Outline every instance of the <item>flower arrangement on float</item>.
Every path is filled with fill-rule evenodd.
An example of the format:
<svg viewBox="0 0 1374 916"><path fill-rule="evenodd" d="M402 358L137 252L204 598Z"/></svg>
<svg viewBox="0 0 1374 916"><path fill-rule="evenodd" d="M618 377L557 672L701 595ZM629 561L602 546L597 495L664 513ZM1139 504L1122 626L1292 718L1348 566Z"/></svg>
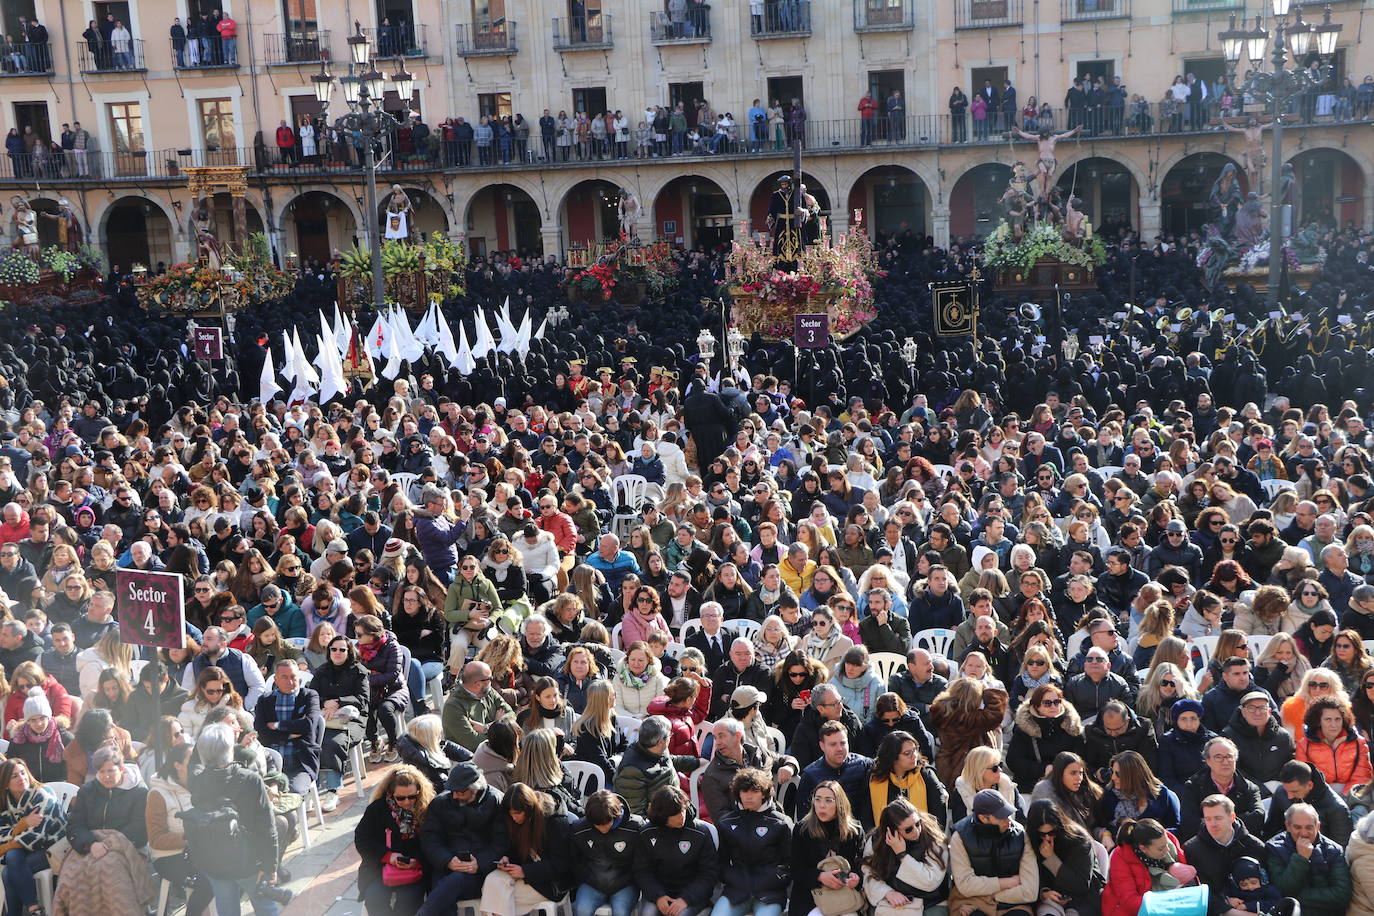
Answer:
<svg viewBox="0 0 1374 916"><path fill-rule="evenodd" d="M1041 258L1053 258L1065 263L1091 270L1106 262L1106 248L1098 236L1084 239L1079 246L1064 240L1062 226L1049 222L1038 223L1018 240L1014 238L1009 223L1003 219L988 237L981 248L985 265L998 270L1017 268L1031 269Z"/></svg>
<svg viewBox="0 0 1374 916"><path fill-rule="evenodd" d="M859 331L877 316L871 278L883 275L877 268L873 250L862 225L862 211L855 209L853 226L832 244L824 216L820 218L820 241L802 248L796 272L779 270L769 237L762 233L734 242L727 260L727 279L723 290L734 302L734 321L744 334L758 333L766 339L792 338L795 314L828 314L831 337L841 340Z"/></svg>
<svg viewBox="0 0 1374 916"><path fill-rule="evenodd" d="M135 270L137 299L143 308L176 313L195 313L213 311L234 311L252 304L261 304L283 298L295 288L295 277L276 268L271 262L265 236L256 232L241 251L230 255L218 269L202 262L173 264L161 275L148 277L146 269Z"/></svg>
<svg viewBox="0 0 1374 916"><path fill-rule="evenodd" d="M635 244L623 234L618 239L598 245L570 247L567 252L567 264L571 269L563 281L563 286L570 299L616 300L626 304L636 304L645 298L660 299L677 287L679 268L669 245L662 241L649 245Z"/></svg>

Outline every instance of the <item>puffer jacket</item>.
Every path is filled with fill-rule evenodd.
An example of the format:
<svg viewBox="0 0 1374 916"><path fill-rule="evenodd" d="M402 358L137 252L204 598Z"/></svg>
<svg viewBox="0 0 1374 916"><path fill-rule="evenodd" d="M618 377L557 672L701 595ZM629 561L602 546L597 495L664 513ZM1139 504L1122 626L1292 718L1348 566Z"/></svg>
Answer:
<svg viewBox="0 0 1374 916"><path fill-rule="evenodd" d="M866 669L859 678L849 678L843 674L843 661L836 667L841 670L830 682L836 687L845 706L853 711L860 721L866 721L872 713L873 707L879 696L886 692L886 686L871 669Z"/></svg>
<svg viewBox="0 0 1374 916"><path fill-rule="evenodd" d="M617 668L612 681L615 690L617 711L637 717L643 717L654 699L662 695L668 683L668 679L662 674L660 663L655 659L651 659L642 678L642 685L628 683L626 676L628 669L623 658Z"/></svg>
<svg viewBox="0 0 1374 916"><path fill-rule="evenodd" d="M584 882L603 894L612 895L634 882L634 856L638 835L648 824L643 818L630 813L626 804L620 816L605 834L583 818L572 824L571 856L578 875Z"/></svg>
<svg viewBox="0 0 1374 916"><path fill-rule="evenodd" d="M1204 726L1200 726L1196 732L1189 732L1175 727L1171 729L1158 741L1158 765L1154 772L1163 783L1177 793L1181 792L1183 785L1203 767L1202 749L1206 742L1217 735Z"/></svg>
<svg viewBox="0 0 1374 916"><path fill-rule="evenodd" d="M701 750L695 737L696 726L705 721L711 698L709 686L699 690L692 707L688 708L672 705L666 696L660 696L651 701L647 709L647 716L662 716L670 721L671 733L668 750L670 754L701 757Z"/></svg>
<svg viewBox="0 0 1374 916"><path fill-rule="evenodd" d="M372 658L363 662L368 671L369 691L375 702L387 701L402 708L408 708L410 700L407 684L408 671L403 670L403 659L399 643L393 634L383 634L382 641Z"/></svg>
<svg viewBox="0 0 1374 916"><path fill-rule="evenodd" d="M1031 708L1029 696L1018 708L1014 716L1012 734L1007 753L1007 762L1019 789L1025 793L1030 793L1059 753L1068 751L1082 754L1084 733L1081 717L1072 704L1065 703L1061 716L1049 718L1036 715Z"/></svg>
<svg viewBox="0 0 1374 916"><path fill-rule="evenodd" d="M642 814L647 810L649 800L655 791L664 786L677 785L678 772L691 772L701 764L699 758L686 756L654 755L636 742L625 751L614 777L614 788L625 799L631 813Z"/></svg>
<svg viewBox="0 0 1374 916"><path fill-rule="evenodd" d="M1323 834L1318 836L1310 858L1297 854L1294 840L1285 832L1266 843L1271 883L1285 895L1297 898L1305 916L1345 916L1351 897L1350 868L1340 847Z"/></svg>
<svg viewBox="0 0 1374 916"><path fill-rule="evenodd" d="M137 767L131 764L124 764L125 774L122 782L113 789L106 789L96 778L86 782L72 801L68 813L67 836L73 849L83 855L89 854L92 844L97 841L96 829L112 829L121 832L139 849L147 844L147 827L145 815L148 790Z"/></svg>
<svg viewBox="0 0 1374 916"><path fill-rule="evenodd" d="M734 904L740 904L752 898L761 903L780 905L789 898L792 821L770 801L762 809L755 811L732 809L717 820L720 840L719 863L723 877L725 896Z"/></svg>
<svg viewBox="0 0 1374 916"><path fill-rule="evenodd" d="M1109 860L1108 879L1102 898L1102 916L1138 916L1142 906L1144 893L1150 891L1152 883L1149 871L1130 845L1124 843L1113 850ZM1177 839L1170 832L1167 837L1174 850L1176 861L1186 864L1186 856Z"/></svg>
<svg viewBox="0 0 1374 916"><path fill-rule="evenodd" d="M1369 784L1374 778L1374 771L1371 766L1368 744L1364 737L1352 728L1333 745L1323 741L1318 731L1305 727L1303 733L1297 740L1296 759L1310 764L1321 772L1328 784L1335 786L1351 786Z"/></svg>

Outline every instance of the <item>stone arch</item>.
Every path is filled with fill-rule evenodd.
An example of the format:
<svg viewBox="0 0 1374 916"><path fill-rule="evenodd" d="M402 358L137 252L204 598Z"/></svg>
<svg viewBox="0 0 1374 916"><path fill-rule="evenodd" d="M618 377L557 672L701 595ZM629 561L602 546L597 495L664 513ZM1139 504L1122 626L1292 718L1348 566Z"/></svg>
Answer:
<svg viewBox="0 0 1374 916"><path fill-rule="evenodd" d="M998 201L1005 192L1012 173L1011 165L998 161L981 163L963 170L949 185L950 232L952 236L986 235L994 229L1004 216Z"/></svg>
<svg viewBox="0 0 1374 916"><path fill-rule="evenodd" d="M1215 214L1205 207L1197 206L1206 203L1214 183L1227 165L1235 165L1242 197L1249 189L1248 179L1239 163L1231 157L1213 150L1199 150L1187 156L1178 157L1169 168L1161 173L1159 198L1161 206L1161 227L1165 233L1181 234L1200 229L1207 223L1213 221Z"/></svg>
<svg viewBox="0 0 1374 916"><path fill-rule="evenodd" d="M776 188L778 177L784 174L791 174L791 168L773 170L764 175L754 185L749 197L748 212L751 232L759 232L766 231L766 219L771 195ZM816 173L803 171L801 180L820 205L821 215L827 218L834 209L841 201Z"/></svg>
<svg viewBox="0 0 1374 916"><path fill-rule="evenodd" d="M863 223L870 236L876 238L880 235L900 235L909 229L918 239L931 232L931 188L916 170L905 165L892 164L871 167L855 177L850 186L845 209L850 216L856 210L863 211Z"/></svg>
<svg viewBox="0 0 1374 916"><path fill-rule="evenodd" d="M1162 198L1164 178L1183 161L1193 156L1211 153L1223 157L1234 163L1240 168L1240 162L1238 155L1234 156L1219 149L1206 148L1185 143L1180 149L1158 163L1155 169L1155 182L1159 187L1157 193L1160 204L1164 202Z"/></svg>
<svg viewBox="0 0 1374 916"><path fill-rule="evenodd" d="M176 215L169 204L156 197L135 195L124 195L111 201L101 210L94 223L98 230L98 237L107 255L111 267L118 266L127 270L136 261L152 269L160 262L170 265L178 260L178 239L182 237Z"/></svg>
<svg viewBox="0 0 1374 916"><path fill-rule="evenodd" d="M867 173L886 166L896 166L912 172L921 181L932 200L937 196L941 181L939 170L934 167L935 161L934 157L905 156L898 160L879 160L871 159L855 160L851 158L842 159L839 163L837 182L840 190L848 189L847 193L851 193L854 186ZM865 216L866 224L869 219Z"/></svg>
<svg viewBox="0 0 1374 916"><path fill-rule="evenodd" d="M83 214L73 201L61 194L50 195L29 198L28 203L35 212L55 214L60 210L60 200L65 199L71 204L70 208L75 215L81 228L82 238L85 243L95 245L98 241L92 238L90 227L83 218ZM38 222L40 244L43 250L58 243L58 227L55 221L39 217ZM5 224L9 223L6 217Z"/></svg>
<svg viewBox="0 0 1374 916"><path fill-rule="evenodd" d="M1066 200L1070 191L1083 201L1083 209L1095 230L1112 239L1116 239L1120 229L1129 227L1140 228L1139 210L1141 187L1137 170L1116 158L1107 156L1086 156L1059 167L1056 186L1061 192L1062 199Z"/></svg>
<svg viewBox="0 0 1374 916"><path fill-rule="evenodd" d="M427 187L413 183L395 182L400 185L410 199L415 214L413 231L417 239L435 234L447 237L450 227L450 221L446 200L441 200ZM377 218L381 220L391 188L388 186L384 189L379 187L378 192L379 196Z"/></svg>
<svg viewBox="0 0 1374 916"><path fill-rule="evenodd" d="M282 203L276 222L285 248L284 255L295 254L301 263L327 261L333 254L354 244L364 244L362 215L354 200L334 189L319 187L305 187Z"/></svg>
<svg viewBox="0 0 1374 916"><path fill-rule="evenodd" d="M615 181L604 177L591 177L574 182L560 198L557 207L558 223L567 246L579 246L614 239L620 234L620 228L617 213L621 188L625 187L635 193L635 188L626 182ZM639 196L640 204L644 206L644 198Z"/></svg>
<svg viewBox="0 0 1374 916"><path fill-rule="evenodd" d="M682 245L688 249L703 248L712 250L722 245L728 245L735 237L735 209L730 195L720 183L704 176L694 173L675 176L663 184L650 205L654 236L675 245L682 238Z"/></svg>
<svg viewBox="0 0 1374 916"><path fill-rule="evenodd" d="M655 201L669 184L683 177L696 176L713 183L722 190L730 202L732 213L740 214L746 201L741 199L742 189L751 186L751 178L740 169L728 169L709 160L693 159L679 170L659 169L645 169L641 176L641 201ZM737 163L743 167L752 163Z"/></svg>
<svg viewBox="0 0 1374 916"><path fill-rule="evenodd" d="M1297 182L1291 201L1294 205L1294 231L1309 222L1320 219L1322 198L1329 200L1330 215L1340 227L1352 222L1357 226L1369 226L1374 209L1374 198L1371 194L1371 184L1374 180L1374 163L1359 145L1352 144L1346 147L1318 146L1293 151L1283 161L1294 164ZM1332 163L1328 177L1311 174L1314 159L1320 163ZM1322 165L1322 171L1326 172L1328 166Z"/></svg>
<svg viewBox="0 0 1374 916"><path fill-rule="evenodd" d="M464 204L461 226L471 254L479 256L491 251L504 250L524 251L541 255L544 253L542 210L526 188L513 182L504 181L484 185L468 197Z"/></svg>

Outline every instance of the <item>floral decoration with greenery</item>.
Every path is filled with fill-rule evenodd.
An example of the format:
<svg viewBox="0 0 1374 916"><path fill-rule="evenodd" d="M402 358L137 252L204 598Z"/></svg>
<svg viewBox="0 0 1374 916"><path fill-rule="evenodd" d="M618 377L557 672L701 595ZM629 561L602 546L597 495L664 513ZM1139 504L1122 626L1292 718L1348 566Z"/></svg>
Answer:
<svg viewBox="0 0 1374 916"><path fill-rule="evenodd" d="M1019 268L1030 269L1037 261L1048 257L1090 270L1106 262L1106 252L1100 237L1084 240L1080 246L1064 241L1060 226L1049 223L1041 223L1034 226L1019 241L1013 238L1010 225L1004 219L983 244L983 260L987 266L1000 270Z"/></svg>

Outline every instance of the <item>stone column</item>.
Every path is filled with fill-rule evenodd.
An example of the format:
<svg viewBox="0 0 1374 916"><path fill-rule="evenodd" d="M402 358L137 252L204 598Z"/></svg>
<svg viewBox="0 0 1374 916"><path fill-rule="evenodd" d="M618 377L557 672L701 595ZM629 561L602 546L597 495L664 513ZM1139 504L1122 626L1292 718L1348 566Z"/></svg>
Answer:
<svg viewBox="0 0 1374 916"><path fill-rule="evenodd" d="M563 254L563 245L561 231L558 226L550 227L541 227L540 233L544 256L555 255L561 262Z"/></svg>
<svg viewBox="0 0 1374 916"><path fill-rule="evenodd" d="M1140 221L1138 234L1142 245L1148 246L1152 244L1155 237L1162 231L1162 206L1156 201L1142 201L1139 205Z"/></svg>
<svg viewBox="0 0 1374 916"><path fill-rule="evenodd" d="M932 211L932 224L930 232L937 247L946 248L950 243L950 210L946 207L935 207Z"/></svg>

